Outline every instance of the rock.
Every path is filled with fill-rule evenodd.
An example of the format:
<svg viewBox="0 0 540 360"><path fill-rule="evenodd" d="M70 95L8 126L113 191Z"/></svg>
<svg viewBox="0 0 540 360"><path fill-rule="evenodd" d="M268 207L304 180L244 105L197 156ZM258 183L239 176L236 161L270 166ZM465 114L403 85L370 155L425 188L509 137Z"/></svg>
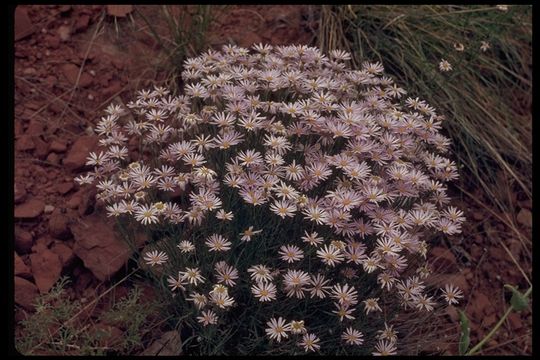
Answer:
<svg viewBox="0 0 540 360"><path fill-rule="evenodd" d="M98 138L95 136L81 136L74 143L64 159L63 164L69 169L75 171L84 168L87 160L86 159L91 151L95 151L98 144Z"/></svg>
<svg viewBox="0 0 540 360"><path fill-rule="evenodd" d="M450 284L456 286L463 291L464 294L467 295L470 289L470 286L463 273L464 272L458 272L450 274L438 274L431 276L426 279L426 283L433 286L443 289L445 285Z"/></svg>
<svg viewBox="0 0 540 360"><path fill-rule="evenodd" d="M119 17L125 17L134 10L132 5L107 5L107 11L108 15Z"/></svg>
<svg viewBox="0 0 540 360"><path fill-rule="evenodd" d="M66 183L61 183L56 185L56 191L62 195L64 195L66 194L74 188L74 183L72 182L64 182Z"/></svg>
<svg viewBox="0 0 540 360"><path fill-rule="evenodd" d="M475 211L473 212L472 213L472 218L477 221L480 221L484 219L486 215L479 211Z"/></svg>
<svg viewBox="0 0 540 360"><path fill-rule="evenodd" d="M492 312L493 311L493 307L491 302L488 297L484 293L478 292L476 292L474 296L473 304L473 313L475 313L476 314L478 319L484 318L482 317Z"/></svg>
<svg viewBox="0 0 540 360"><path fill-rule="evenodd" d="M434 267L445 272L454 272L458 270L457 265L457 261L453 253L449 249L441 247L434 247L430 252L431 256L433 259L433 263Z"/></svg>
<svg viewBox="0 0 540 360"><path fill-rule="evenodd" d="M92 281L96 279L92 273L88 270L81 267L77 267L73 270L73 274L75 278L75 282L73 288L76 293L80 295L90 286Z"/></svg>
<svg viewBox="0 0 540 360"><path fill-rule="evenodd" d="M16 226L15 229L15 247L16 251L20 254L26 254L30 252L33 244L33 238L30 232L29 232L25 230L20 227Z"/></svg>
<svg viewBox="0 0 540 360"><path fill-rule="evenodd" d="M75 260L75 256L73 250L68 246L60 242L55 242L51 248L51 251L58 255L60 260L62 264L63 269L72 265L74 260Z"/></svg>
<svg viewBox="0 0 540 360"><path fill-rule="evenodd" d="M80 216L88 215L93 212L96 201L95 197L97 192L96 187L88 187L82 189L78 194L80 193L80 201L78 209L78 212Z"/></svg>
<svg viewBox="0 0 540 360"><path fill-rule="evenodd" d="M30 269L28 267L15 251L14 253L14 262L15 276L20 276L24 278L30 279L32 276Z"/></svg>
<svg viewBox="0 0 540 360"><path fill-rule="evenodd" d="M35 118L31 120L30 121L25 131L25 134L28 135L38 136L42 135L45 131L45 126L42 120L37 120L39 119Z"/></svg>
<svg viewBox="0 0 540 360"><path fill-rule="evenodd" d="M446 309L446 313L454 323L458 322L459 320L459 315L455 306L451 305L448 305Z"/></svg>
<svg viewBox="0 0 540 360"><path fill-rule="evenodd" d="M89 15L83 15L79 17L78 18L75 24L75 30L78 31L82 31L88 28L90 17Z"/></svg>
<svg viewBox="0 0 540 360"><path fill-rule="evenodd" d="M519 223L529 228L532 228L532 222L533 224L532 217L532 212L526 208L522 208L518 214L517 217L518 224Z"/></svg>
<svg viewBox="0 0 540 360"><path fill-rule="evenodd" d="M51 151L57 153L62 153L66 151L67 150L67 146L65 141L61 141L57 139L56 139L52 141L49 146L49 151Z"/></svg>
<svg viewBox="0 0 540 360"><path fill-rule="evenodd" d="M15 147L17 151L29 151L35 149L35 144L32 138L32 136L26 135L21 135L16 141Z"/></svg>
<svg viewBox="0 0 540 360"><path fill-rule="evenodd" d="M27 193L25 187L22 185L15 182L14 185L14 200L15 204L18 204L24 201L26 197Z"/></svg>
<svg viewBox="0 0 540 360"><path fill-rule="evenodd" d="M69 219L63 214L58 211L50 215L49 222L49 231L52 236L59 239L66 239L71 236L71 232L69 228Z"/></svg>
<svg viewBox="0 0 540 360"><path fill-rule="evenodd" d="M15 207L15 219L32 219L37 217L42 214L45 206L44 202L40 200L34 198L22 204Z"/></svg>
<svg viewBox="0 0 540 360"><path fill-rule="evenodd" d="M75 253L84 263L85 267L89 269L100 281L106 281L122 267L130 257L132 252L126 242L117 235L113 227L113 222L97 214L93 214L84 218L80 223L73 224L70 227L75 239L75 243L73 249Z"/></svg>
<svg viewBox="0 0 540 360"><path fill-rule="evenodd" d="M519 314L515 312L513 312L508 316L508 320L513 330L517 330L523 327L523 322L522 322Z"/></svg>
<svg viewBox="0 0 540 360"><path fill-rule="evenodd" d="M57 165L60 164L60 156L57 154L52 152L50 153L49 153L46 159L47 162L53 164Z"/></svg>
<svg viewBox="0 0 540 360"><path fill-rule="evenodd" d="M489 315L484 317L482 320L482 325L488 328L491 328L497 321L497 317L495 313L493 313Z"/></svg>
<svg viewBox="0 0 540 360"><path fill-rule="evenodd" d="M238 45L242 47L250 47L251 45L261 43L262 41L261 37L255 32L251 31L249 31L241 34L237 40L238 40Z"/></svg>
<svg viewBox="0 0 540 360"><path fill-rule="evenodd" d="M35 156L41 159L45 159L49 153L48 148L49 148L48 144L44 141L42 140L40 136L33 136L33 140L36 147L35 152L34 151Z"/></svg>
<svg viewBox="0 0 540 360"><path fill-rule="evenodd" d="M15 276L15 303L23 307L27 310L32 311L34 310L34 303L35 299L38 295L38 291L35 285L29 281L20 277Z"/></svg>
<svg viewBox="0 0 540 360"><path fill-rule="evenodd" d="M23 74L26 75L32 76L36 74L37 72L38 71L34 68L30 67L23 69Z"/></svg>
<svg viewBox="0 0 540 360"><path fill-rule="evenodd" d="M14 35L15 41L20 40L29 36L35 32L35 28L28 15L26 8L20 6L15 7L15 14Z"/></svg>
<svg viewBox="0 0 540 360"><path fill-rule="evenodd" d="M482 247L475 244L474 243L471 247L470 252L471 255L474 261L479 261L483 254L485 250Z"/></svg>
<svg viewBox="0 0 540 360"><path fill-rule="evenodd" d="M74 64L68 63L69 64L64 64L61 68L63 74L68 81L74 86L76 85L80 87L86 87L92 84L93 79L90 75L84 72L80 74L80 79L79 76L80 68Z"/></svg>
<svg viewBox="0 0 540 360"><path fill-rule="evenodd" d="M123 331L116 327L106 324L98 323L90 327L89 331L91 338L98 339L99 346L110 348L117 344L122 339L123 335Z"/></svg>
<svg viewBox="0 0 540 360"><path fill-rule="evenodd" d="M71 209L75 209L80 205L81 201L81 197L77 194L76 194L70 198L65 204L67 208Z"/></svg>
<svg viewBox="0 0 540 360"><path fill-rule="evenodd" d="M57 254L45 248L35 254L31 254L30 256L32 272L33 273L36 285L41 293L45 293L49 291L59 278L62 270L62 262Z"/></svg>
<svg viewBox="0 0 540 360"><path fill-rule="evenodd" d="M110 97L122 91L122 85L120 81L118 80L114 80L112 81L111 81L109 86L102 90L103 95L107 97Z"/></svg>
<svg viewBox="0 0 540 360"><path fill-rule="evenodd" d="M72 8L72 6L70 5L63 5L59 7L59 10L61 14L69 12Z"/></svg>
<svg viewBox="0 0 540 360"><path fill-rule="evenodd" d="M143 351L142 355L149 356L177 356L182 354L182 343L179 332L174 330L163 333L159 339L154 341L148 348Z"/></svg>
<svg viewBox="0 0 540 360"><path fill-rule="evenodd" d="M531 199L527 199L527 200L518 201L518 203L519 207L524 208L531 210L532 210L532 201Z"/></svg>
<svg viewBox="0 0 540 360"><path fill-rule="evenodd" d="M66 25L63 25L59 27L57 31L59 37L61 41L65 42L69 40L71 36L71 29L70 27ZM57 46L50 46L54 48L59 47ZM57 44L53 44L51 45L55 45Z"/></svg>
<svg viewBox="0 0 540 360"><path fill-rule="evenodd" d="M55 208L54 206L50 205L46 205L44 209L44 213L47 214L49 214L53 212Z"/></svg>

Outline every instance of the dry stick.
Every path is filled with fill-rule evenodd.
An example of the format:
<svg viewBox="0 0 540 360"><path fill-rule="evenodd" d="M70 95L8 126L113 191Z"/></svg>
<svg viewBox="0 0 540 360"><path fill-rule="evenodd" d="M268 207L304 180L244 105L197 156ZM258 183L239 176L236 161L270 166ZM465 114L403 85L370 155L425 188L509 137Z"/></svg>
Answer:
<svg viewBox="0 0 540 360"><path fill-rule="evenodd" d="M35 85L38 85L29 81L25 77L16 76L16 78L24 81L33 86L33 88L45 95L49 98L52 98L52 100L41 108L35 111L40 112L49 105L53 102L59 101L65 104L66 100L62 99L63 96L68 94L72 89L70 88L60 95L56 95L52 93L42 90ZM88 109L75 103L71 106L81 111L85 111ZM61 89L66 87L61 86L61 84L56 85ZM35 113L28 119L32 119L36 115ZM72 110L71 108L67 110ZM41 85L41 83L38 84ZM30 78L33 79L35 78Z"/></svg>
<svg viewBox="0 0 540 360"><path fill-rule="evenodd" d="M458 189L464 193L472 199L479 204L485 209L489 211L489 212L503 223L505 224L516 233L520 240L525 241L527 241L527 239L523 237L523 235L516 229L514 225L506 221L506 220L496 213L473 195L465 190L461 186L457 185Z"/></svg>
<svg viewBox="0 0 540 360"><path fill-rule="evenodd" d="M466 353L467 356L473 355L475 353L480 350L484 343L486 343L497 331L502 325L511 312L515 309L512 305L508 307L508 308L497 324L495 326L479 343ZM523 296L527 299L528 297L532 291L532 285Z"/></svg>
<svg viewBox="0 0 540 360"><path fill-rule="evenodd" d="M521 336L508 340L493 346L488 348L485 348L484 351L485 352L487 351L496 349L505 345L511 344L518 341L531 335L531 333L527 334L525 334ZM525 353L525 350L522 352ZM518 354L514 354L512 355L516 355ZM525 345L526 347L528 346L526 345Z"/></svg>
<svg viewBox="0 0 540 360"><path fill-rule="evenodd" d="M63 119L65 112L69 106L69 104L72 100L79 83L86 61L88 58L90 50L91 49L99 31L101 24L106 16L104 11L98 23L87 48L77 76L76 81L71 91L69 99L66 103L66 105L63 110L60 116L59 115L59 120Z"/></svg>
<svg viewBox="0 0 540 360"><path fill-rule="evenodd" d="M65 101L57 97L53 94L51 94L39 88L32 83L25 79L26 78L17 77L17 78L29 83L35 89L41 93L45 96L49 97L55 97L55 99L51 102L56 101L56 99L61 100L63 102L67 104ZM87 122L87 120L82 118L72 109L68 107L67 109L71 114L82 122ZM68 130L62 127L60 127L61 130L69 133L75 136L78 135ZM59 96L61 96L67 94L67 92L66 92Z"/></svg>
<svg viewBox="0 0 540 360"><path fill-rule="evenodd" d="M241 9L235 9L231 12L249 12L254 14L260 18L263 23L263 25L266 21L262 15L256 11L253 10L240 8Z"/></svg>
<svg viewBox="0 0 540 360"><path fill-rule="evenodd" d="M515 258L503 242L501 242L501 244L505 250L524 277L531 287L532 287L532 283L529 278L526 274L523 269L519 264Z"/></svg>
<svg viewBox="0 0 540 360"><path fill-rule="evenodd" d="M90 306L94 304L114 289L120 284L126 280L132 275L140 269L136 268L129 274L116 283L103 293L89 303L85 306L77 313L67 320L64 324L66 324L72 321L78 317L81 314ZM35 350L40 346L44 344L44 341L43 341L37 345L30 350L30 351L34 351ZM49 335L51 336L55 335L64 325L62 325L52 333Z"/></svg>

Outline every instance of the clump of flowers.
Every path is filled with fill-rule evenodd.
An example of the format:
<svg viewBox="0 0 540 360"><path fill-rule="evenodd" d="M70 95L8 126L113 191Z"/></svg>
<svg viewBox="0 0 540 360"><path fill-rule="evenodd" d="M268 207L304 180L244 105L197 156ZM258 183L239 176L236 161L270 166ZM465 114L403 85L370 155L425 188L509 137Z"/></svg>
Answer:
<svg viewBox="0 0 540 360"><path fill-rule="evenodd" d="M197 332L199 343L233 342L232 351L267 353L340 352L340 347L350 353L395 354L399 348L399 334L389 325L397 311L431 312L444 302L456 303L463 294L451 284L443 290L430 288L424 280L429 276L428 241L435 234L459 234L464 213L449 204L446 183L458 177L455 163L444 156L451 142L439 133L443 117L420 98L404 98L406 91L384 75L381 63L366 63L357 71L346 66L351 54L336 50L326 56L315 47L254 45L252 49L225 45L221 51L211 50L184 63L184 94L176 95L161 87L141 91L126 107L110 105L96 127L102 151L90 154L87 164L95 167L93 171L76 179L81 183L96 183L98 200L105 204L108 215L137 224L153 233L152 243L165 242L173 245L142 253L143 259L153 267L163 267L161 282L168 285L186 318L185 324Z"/></svg>

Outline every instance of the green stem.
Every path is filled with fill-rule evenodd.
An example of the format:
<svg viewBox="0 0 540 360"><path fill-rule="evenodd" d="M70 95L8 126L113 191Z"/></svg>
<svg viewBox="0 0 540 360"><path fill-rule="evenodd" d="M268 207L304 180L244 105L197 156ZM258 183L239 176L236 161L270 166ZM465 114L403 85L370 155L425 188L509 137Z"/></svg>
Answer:
<svg viewBox="0 0 540 360"><path fill-rule="evenodd" d="M510 306L502 317L492 330L475 346L467 353L464 355L468 356L472 355L478 351L479 351L482 346L493 336L502 325L511 312L514 310L513 306ZM524 295L526 299L532 291L532 287L530 287Z"/></svg>

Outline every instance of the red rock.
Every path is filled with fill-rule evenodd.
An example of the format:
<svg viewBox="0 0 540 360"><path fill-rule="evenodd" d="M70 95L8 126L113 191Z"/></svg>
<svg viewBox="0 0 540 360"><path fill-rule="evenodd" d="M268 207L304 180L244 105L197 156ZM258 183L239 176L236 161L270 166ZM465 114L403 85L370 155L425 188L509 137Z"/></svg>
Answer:
<svg viewBox="0 0 540 360"><path fill-rule="evenodd" d="M56 191L61 194L64 195L66 194L74 188L74 183L72 182L64 182L66 183L61 183L56 186Z"/></svg>
<svg viewBox="0 0 540 360"><path fill-rule="evenodd" d="M29 17L26 9L18 5L15 9L15 18L14 35L15 41L20 40L34 33L35 32L35 28L32 22Z"/></svg>
<svg viewBox="0 0 540 360"><path fill-rule="evenodd" d="M84 72L80 74L82 75L78 79L80 68L73 64L69 63L62 66L61 69L63 74L70 83L75 86L76 85L80 87L86 87L92 84L93 78L88 74Z"/></svg>
<svg viewBox="0 0 540 360"><path fill-rule="evenodd" d="M62 263L58 255L50 250L46 249L41 249L43 250L35 254L31 254L30 256L32 272L34 276L35 282L41 294L42 293L46 293L56 282L59 278L62 270Z"/></svg>
<svg viewBox="0 0 540 360"><path fill-rule="evenodd" d="M63 214L57 211L51 215L49 219L49 231L52 236L59 239L66 239L70 237L71 233L69 227L69 219Z"/></svg>
<svg viewBox="0 0 540 360"><path fill-rule="evenodd" d="M451 305L449 305L446 309L446 313L450 318L453 322L457 322L459 319L459 315L455 306Z"/></svg>
<svg viewBox="0 0 540 360"><path fill-rule="evenodd" d="M37 217L42 214L44 209L45 205L42 200L34 199L30 199L30 200L22 204L15 207L15 219L32 219Z"/></svg>
<svg viewBox="0 0 540 360"><path fill-rule="evenodd" d="M238 39L238 45L242 47L250 47L251 45L260 43L262 40L260 36L255 32L251 31L247 31L247 32L241 34L241 35Z"/></svg>
<svg viewBox="0 0 540 360"><path fill-rule="evenodd" d="M523 327L523 322L522 322L519 314L514 312L513 312L508 316L508 320L513 330L517 330Z"/></svg>
<svg viewBox="0 0 540 360"><path fill-rule="evenodd" d="M52 244L53 240L51 237L47 236L43 236L38 238L37 238L34 245L31 250L32 250L32 253L38 253L48 249L51 244Z"/></svg>
<svg viewBox="0 0 540 360"><path fill-rule="evenodd" d="M37 71L36 69L31 67L28 67L23 70L23 75L33 76L34 75L38 72Z"/></svg>
<svg viewBox="0 0 540 360"><path fill-rule="evenodd" d="M19 256L15 251L14 253L14 268L15 276L20 276L24 278L31 279L32 275L29 268Z"/></svg>
<svg viewBox="0 0 540 360"><path fill-rule="evenodd" d="M30 232L29 232L25 230L20 227L16 226L15 229L15 247L16 251L20 254L25 254L30 252L33 244L33 238Z"/></svg>
<svg viewBox="0 0 540 360"><path fill-rule="evenodd" d="M23 125L20 121L17 121L13 123L14 127L14 132L15 138L18 138L23 135L24 132Z"/></svg>
<svg viewBox="0 0 540 360"><path fill-rule="evenodd" d="M61 41L65 42L68 41L71 37L71 29L69 26L63 25L57 29L57 33L59 38L57 41L55 41L53 45L56 45L57 42L59 46L60 40ZM58 46L52 46L53 48L57 48Z"/></svg>
<svg viewBox="0 0 540 360"><path fill-rule="evenodd" d="M55 209L56 208L52 205L49 204L45 206L44 211L45 214L51 214ZM53 192L49 190L51 189L45 189L48 190L51 192Z"/></svg>
<svg viewBox="0 0 540 360"><path fill-rule="evenodd" d="M68 246L60 242L55 242L51 248L51 251L55 253L59 256L63 268L69 267L73 262L75 260L75 256L73 250Z"/></svg>
<svg viewBox="0 0 540 360"><path fill-rule="evenodd" d="M78 208L78 212L80 216L89 215L93 211L96 201L95 197L97 190L93 187L87 187L79 191L81 198L81 200Z"/></svg>
<svg viewBox="0 0 540 360"><path fill-rule="evenodd" d="M25 134L28 135L40 136L41 135L45 132L45 126L43 122L43 121L36 119L38 118L33 118L28 125L28 126L25 131Z"/></svg>
<svg viewBox="0 0 540 360"><path fill-rule="evenodd" d="M504 260L508 258L508 256L506 252L501 248L499 248L494 245L493 245L489 247L488 251L488 255L490 259L495 260Z"/></svg>
<svg viewBox="0 0 540 360"><path fill-rule="evenodd" d="M119 17L125 17L134 10L132 5L107 5L107 11L108 15Z"/></svg>
<svg viewBox="0 0 540 360"><path fill-rule="evenodd" d="M470 253L475 261L479 261L482 256L484 252L484 248L475 244L474 243L471 247Z"/></svg>
<svg viewBox="0 0 540 360"><path fill-rule="evenodd" d="M519 207L524 208L531 210L532 210L532 200L528 199L526 200L518 201L518 203Z"/></svg>
<svg viewBox="0 0 540 360"><path fill-rule="evenodd" d="M65 204L67 208L71 209L75 209L80 205L81 201L81 197L77 194L76 194L70 198Z"/></svg>
<svg viewBox="0 0 540 360"><path fill-rule="evenodd" d="M66 151L67 150L67 146L65 141L61 141L61 140L56 139L52 141L49 146L49 151L55 152L58 153L62 153Z"/></svg>
<svg viewBox="0 0 540 360"><path fill-rule="evenodd" d="M23 307L27 310L32 311L34 310L34 303L35 299L38 295L38 291L35 285L29 281L20 277L15 276L15 289L14 293L15 303Z"/></svg>
<svg viewBox="0 0 540 360"><path fill-rule="evenodd" d="M99 346L106 347L112 347L117 344L123 337L123 331L118 328L114 326L109 325L100 323L97 323L89 328L88 332L90 333L93 338L99 339L98 342Z"/></svg>
<svg viewBox="0 0 540 360"><path fill-rule="evenodd" d="M45 159L49 153L48 148L49 148L48 144L44 141L42 140L40 136L33 136L33 140L36 147L34 154L37 157L41 159Z"/></svg>
<svg viewBox="0 0 540 360"><path fill-rule="evenodd" d="M35 149L35 145L32 136L26 135L21 135L16 141L15 147L17 151L29 151Z"/></svg>
<svg viewBox="0 0 540 360"><path fill-rule="evenodd" d="M73 274L75 278L75 282L73 288L76 293L80 295L84 292L84 291L91 283L95 278L95 277L92 273L92 272L84 268L78 267L77 267L73 270Z"/></svg>
<svg viewBox="0 0 540 360"><path fill-rule="evenodd" d="M18 204L24 201L26 197L27 193L25 187L22 185L15 182L14 185L14 200L15 204Z"/></svg>
<svg viewBox="0 0 540 360"><path fill-rule="evenodd" d="M491 313L491 314L487 316L482 319L482 325L486 327L491 328L497 321L498 320L496 315L495 313Z"/></svg>
<svg viewBox="0 0 540 360"><path fill-rule="evenodd" d="M74 143L64 159L63 162L64 165L71 170L79 170L85 167L86 159L91 151L95 151L97 147L98 143L98 138L95 136L81 136Z"/></svg>
<svg viewBox="0 0 540 360"><path fill-rule="evenodd" d="M521 209L517 216L517 222L529 228L532 228L532 222L533 224L532 216L532 212L529 210L525 208Z"/></svg>
<svg viewBox="0 0 540 360"><path fill-rule="evenodd" d="M52 164L59 165L60 163L60 156L57 154L52 152L47 156L46 160L47 162Z"/></svg>
<svg viewBox="0 0 540 360"><path fill-rule="evenodd" d="M72 6L70 5L63 5L59 7L59 9L60 13L64 13L69 12L72 8Z"/></svg>
<svg viewBox="0 0 540 360"><path fill-rule="evenodd" d="M60 45L61 39L60 29L58 29L58 36L50 36L46 37L45 43L48 48L53 49L58 49Z"/></svg>
<svg viewBox="0 0 540 360"><path fill-rule="evenodd" d="M76 255L83 260L85 267L89 269L100 281L106 281L122 267L130 257L132 253L130 248L123 239L118 236L114 230L112 221L96 214L94 214L85 218L79 223L71 225L71 230L75 239L75 243L73 249Z"/></svg>
<svg viewBox="0 0 540 360"><path fill-rule="evenodd" d="M450 284L456 286L460 289L467 295L470 289L470 286L463 273L458 271L457 273L447 274L437 274L429 277L426 281L428 284L440 288L444 288L445 285Z"/></svg>
<svg viewBox="0 0 540 360"><path fill-rule="evenodd" d="M480 221L484 219L485 215L485 214L479 211L473 211L472 214L473 219L477 221Z"/></svg>
<svg viewBox="0 0 540 360"><path fill-rule="evenodd" d="M441 247L434 247L430 252L430 256L433 260L433 266L437 269L442 270L445 272L454 272L458 270L457 265L457 261L453 253L449 249Z"/></svg>
<svg viewBox="0 0 540 360"><path fill-rule="evenodd" d="M88 27L90 19L90 16L86 15L79 16L75 24L75 30L78 31L82 31L86 29Z"/></svg>
<svg viewBox="0 0 540 360"><path fill-rule="evenodd" d="M481 316L478 318L482 317L481 314L485 314L486 315L493 312L493 306L491 302L488 297L484 293L480 292L476 292L474 296L474 298L473 302L474 306L477 310L476 313Z"/></svg>
<svg viewBox="0 0 540 360"><path fill-rule="evenodd" d="M104 96L109 97L120 92L122 90L122 86L121 82L117 80L112 80L114 81L111 81L109 86L104 89L103 90L102 92Z"/></svg>

